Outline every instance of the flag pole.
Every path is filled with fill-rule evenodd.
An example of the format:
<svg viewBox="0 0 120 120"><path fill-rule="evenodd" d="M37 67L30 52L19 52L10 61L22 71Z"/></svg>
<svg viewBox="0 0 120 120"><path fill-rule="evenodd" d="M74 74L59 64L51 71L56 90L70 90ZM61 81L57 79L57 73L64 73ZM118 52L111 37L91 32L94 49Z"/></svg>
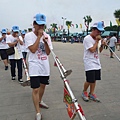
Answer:
<svg viewBox="0 0 120 120"><path fill-rule="evenodd" d="M83 112L82 108L78 103L78 102L73 93L69 85L68 80L67 81L65 74L64 76L64 71L66 71L62 64L61 63L58 58L53 51L52 49L51 52L55 61L56 64L58 68L61 75L62 80L63 79L65 86L65 87L69 93L69 94L71 98L71 100L75 107L75 111L73 115L71 116L71 120L75 120L74 119L76 115L76 113L77 113L80 120L86 120L86 119Z"/></svg>

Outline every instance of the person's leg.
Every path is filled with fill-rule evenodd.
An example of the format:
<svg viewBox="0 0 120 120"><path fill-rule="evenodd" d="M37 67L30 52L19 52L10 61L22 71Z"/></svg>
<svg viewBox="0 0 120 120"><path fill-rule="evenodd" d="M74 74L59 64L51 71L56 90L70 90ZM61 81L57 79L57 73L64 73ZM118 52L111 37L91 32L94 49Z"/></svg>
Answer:
<svg viewBox="0 0 120 120"><path fill-rule="evenodd" d="M95 92L96 82L95 80L95 83L92 83L90 84L90 88L89 99L94 100L92 101L100 102L99 98L97 98L96 94L93 92Z"/></svg>
<svg viewBox="0 0 120 120"><path fill-rule="evenodd" d="M25 62L26 60L27 52L25 52L25 57L24 55Z"/></svg>
<svg viewBox="0 0 120 120"><path fill-rule="evenodd" d="M84 88L83 91L87 91L88 88L90 84L89 82L85 82L84 84Z"/></svg>
<svg viewBox="0 0 120 120"><path fill-rule="evenodd" d="M8 56L5 49L1 49L0 51L1 55L1 59L2 59L5 66L5 70L9 69L8 68Z"/></svg>
<svg viewBox="0 0 120 120"><path fill-rule="evenodd" d="M100 101L97 97L94 92L95 92L96 82L96 80L101 80L101 70L99 69L100 70L95 70L94 73L94 79L93 83L90 84L90 90L89 97L92 101L93 100L97 102L101 102Z"/></svg>
<svg viewBox="0 0 120 120"><path fill-rule="evenodd" d="M23 57L25 60L25 52L22 52Z"/></svg>
<svg viewBox="0 0 120 120"><path fill-rule="evenodd" d="M41 84L40 83L39 94L39 102L41 102L45 89L45 86L47 85Z"/></svg>
<svg viewBox="0 0 120 120"><path fill-rule="evenodd" d="M91 81L93 78L92 78L93 76L92 76L92 71L85 71L85 74L86 74L86 82L84 83L84 88L82 93L82 97L84 101L86 101L86 102L89 101L89 98L88 98L88 92L87 92L88 87L90 86ZM92 77L91 76L92 76Z"/></svg>
<svg viewBox="0 0 120 120"><path fill-rule="evenodd" d="M111 48L110 53L110 58L113 58L114 47L109 47Z"/></svg>
<svg viewBox="0 0 120 120"><path fill-rule="evenodd" d="M90 94L93 94L95 90L96 82L95 80L95 83L90 83Z"/></svg>
<svg viewBox="0 0 120 120"><path fill-rule="evenodd" d="M31 77L30 78L31 85L32 91L32 97L34 105L36 112L36 120L41 120L41 116L39 104L39 96L40 82L40 77L38 76L33 76Z"/></svg>
<svg viewBox="0 0 120 120"><path fill-rule="evenodd" d="M32 96L33 102L35 107L36 113L40 113L39 102L39 89L41 88L36 88L32 90Z"/></svg>
<svg viewBox="0 0 120 120"><path fill-rule="evenodd" d="M84 88L82 93L82 97L84 101L88 102L89 101L88 94L87 90L90 84L86 81L84 84Z"/></svg>
<svg viewBox="0 0 120 120"><path fill-rule="evenodd" d="M40 105L39 103L40 107L48 109L49 107L47 104L42 101L42 98L44 94L46 85L49 85L49 76L40 76L40 84L39 95L39 99Z"/></svg>
<svg viewBox="0 0 120 120"><path fill-rule="evenodd" d="M22 58L18 60L17 59L17 63L18 73L18 80L22 79Z"/></svg>
<svg viewBox="0 0 120 120"><path fill-rule="evenodd" d="M6 59L3 60L5 66L8 66L8 60Z"/></svg>
<svg viewBox="0 0 120 120"><path fill-rule="evenodd" d="M95 76L94 73L95 75L94 70L89 70L91 71L87 71L85 72L86 76L86 82L84 84L84 90L82 91L87 91L88 87L92 84L90 83L94 83Z"/></svg>
<svg viewBox="0 0 120 120"><path fill-rule="evenodd" d="M10 59L11 71L11 76L14 77L16 76L15 72L16 64L16 60L12 59Z"/></svg>

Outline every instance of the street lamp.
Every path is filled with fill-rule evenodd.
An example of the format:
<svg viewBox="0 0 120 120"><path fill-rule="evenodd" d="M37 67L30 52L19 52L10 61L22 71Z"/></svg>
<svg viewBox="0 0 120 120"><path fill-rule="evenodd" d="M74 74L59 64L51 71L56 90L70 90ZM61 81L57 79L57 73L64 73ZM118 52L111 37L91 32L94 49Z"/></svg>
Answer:
<svg viewBox="0 0 120 120"><path fill-rule="evenodd" d="M64 33L64 22L67 18L62 17L63 21L63 35ZM62 38L63 40L63 36L62 34Z"/></svg>

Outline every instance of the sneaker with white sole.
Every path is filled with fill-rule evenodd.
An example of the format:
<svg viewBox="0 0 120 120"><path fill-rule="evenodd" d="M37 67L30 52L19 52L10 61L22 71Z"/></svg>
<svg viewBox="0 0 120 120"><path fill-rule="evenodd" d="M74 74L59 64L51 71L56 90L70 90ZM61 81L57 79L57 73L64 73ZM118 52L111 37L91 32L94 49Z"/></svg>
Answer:
<svg viewBox="0 0 120 120"><path fill-rule="evenodd" d="M89 92L89 99L92 100L96 102L100 102L100 101L95 94L90 94Z"/></svg>
<svg viewBox="0 0 120 120"><path fill-rule="evenodd" d="M83 91L82 93L82 97L84 101L88 102L89 100L87 91Z"/></svg>
<svg viewBox="0 0 120 120"><path fill-rule="evenodd" d="M15 80L15 77L12 77L12 80Z"/></svg>
<svg viewBox="0 0 120 120"><path fill-rule="evenodd" d="M42 120L42 116L41 113L37 113L36 116L35 120Z"/></svg>
<svg viewBox="0 0 120 120"><path fill-rule="evenodd" d="M23 83L23 80L22 79L18 79L19 83Z"/></svg>
<svg viewBox="0 0 120 120"><path fill-rule="evenodd" d="M50 107L42 101L39 103L39 105L41 108L45 108L48 109Z"/></svg>

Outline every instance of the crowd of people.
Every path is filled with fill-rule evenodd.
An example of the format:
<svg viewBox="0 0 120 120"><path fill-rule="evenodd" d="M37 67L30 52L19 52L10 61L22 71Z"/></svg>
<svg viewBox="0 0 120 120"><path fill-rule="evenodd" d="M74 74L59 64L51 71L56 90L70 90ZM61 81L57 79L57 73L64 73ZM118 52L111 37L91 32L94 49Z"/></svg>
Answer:
<svg viewBox="0 0 120 120"><path fill-rule="evenodd" d="M22 78L23 76L23 58L25 62L26 60L27 52L28 54L28 67L30 79L30 83L32 90L32 94L33 102L35 107L36 113L36 120L41 120L42 118L40 107L43 107L47 109L49 108L49 106L43 102L42 98L45 90L46 85L49 85L50 79L49 81L50 73L50 68L48 55L50 54L51 49L53 49L51 40L50 36L46 33L45 34L46 16L43 14L36 14L33 21L34 30L30 32L26 33L24 30L20 32L19 27L20 26L13 26L11 32L9 33L7 32L10 32L5 29L2 29L1 34L2 35L0 38L0 54L5 66L5 70L9 70L8 63L10 63L11 79L13 81L17 79L20 82L18 83L22 83L24 82ZM16 66L18 70L16 72ZM18 72L17 74L15 73ZM18 75L17 77L15 76Z"/></svg>
<svg viewBox="0 0 120 120"><path fill-rule="evenodd" d="M46 87L50 82L49 77L50 79L50 72L49 57L48 57L50 53L53 48L50 36L44 31L46 23L46 16L43 14L36 14L34 18L33 23L34 30L30 32L26 33L23 29L20 33L19 26L13 26L12 29L11 33L5 29L2 29L1 32L2 36L0 38L0 52L1 58L3 61L5 68L3 69L7 70L9 69L8 64L8 59L10 63L11 79L12 81L16 80L16 66L18 70L17 76L18 74L17 79L19 83L23 83L23 59L24 59L26 63L26 57L28 52L28 67L32 92L32 97L36 112L36 120L41 120L42 118L40 107L44 107L48 109L50 107L44 103L42 99ZM98 52L102 52L105 47L106 50L109 44L110 49L111 47L110 54L110 58L113 58L113 52L115 52L116 42L117 44L116 34L113 34L109 39L107 38L103 39L99 36L102 34L100 33L104 31L104 27L102 22L96 22L92 27L92 32L84 38L83 44L84 46L84 57L83 57L85 69L86 80L84 84L82 95L83 100L88 101L91 99L95 101L100 102L100 99L96 96L95 92L96 82L97 80L101 80L101 66L99 56ZM8 54L8 50L10 48L15 50L11 51L13 52ZM88 94L88 89L90 86L90 90Z"/></svg>

